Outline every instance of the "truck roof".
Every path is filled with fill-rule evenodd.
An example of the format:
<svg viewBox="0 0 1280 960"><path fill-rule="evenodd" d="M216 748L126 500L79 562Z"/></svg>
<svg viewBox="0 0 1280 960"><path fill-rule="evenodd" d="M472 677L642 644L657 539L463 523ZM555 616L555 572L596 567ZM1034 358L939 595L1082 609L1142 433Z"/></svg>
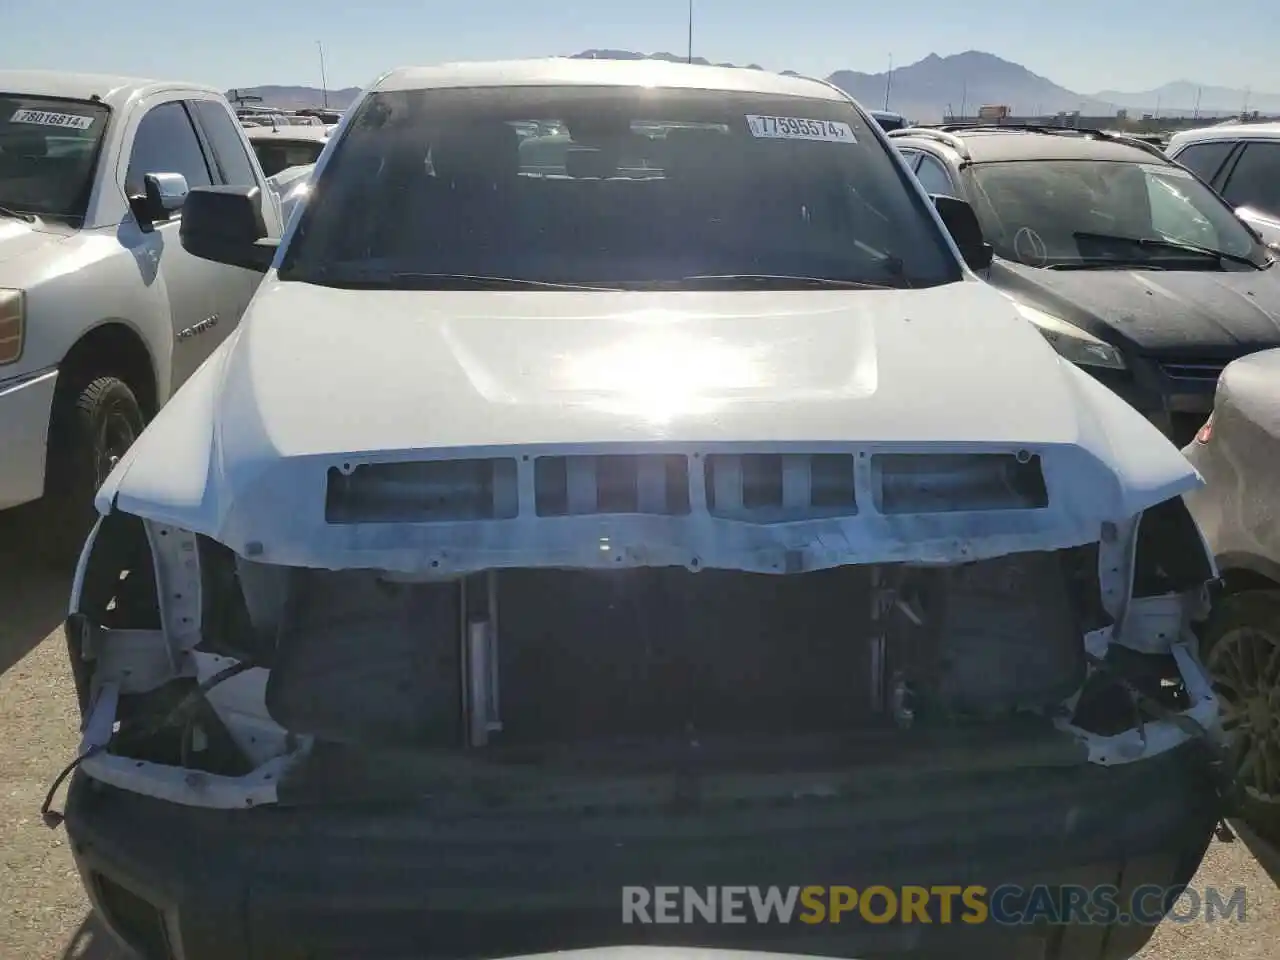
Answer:
<svg viewBox="0 0 1280 960"><path fill-rule="evenodd" d="M390 71L372 85L375 92L465 87L542 86L650 86L792 96L835 101L847 99L843 93L820 81L744 68L727 68L688 64L656 59L630 60L594 59L560 57L554 58L485 62L452 63L426 67L403 67Z"/></svg>
<svg viewBox="0 0 1280 960"><path fill-rule="evenodd" d="M51 70L0 70L0 94L6 93L88 100L95 97L112 107L120 107L132 97L177 88L211 93L221 96L221 91L205 85L178 81L167 81L107 74L81 73Z"/></svg>

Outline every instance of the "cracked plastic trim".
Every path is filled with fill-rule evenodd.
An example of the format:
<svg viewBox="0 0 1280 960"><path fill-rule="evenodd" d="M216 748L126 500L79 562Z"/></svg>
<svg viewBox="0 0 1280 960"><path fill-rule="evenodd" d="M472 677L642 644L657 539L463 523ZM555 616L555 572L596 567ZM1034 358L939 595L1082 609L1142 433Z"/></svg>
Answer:
<svg viewBox="0 0 1280 960"><path fill-rule="evenodd" d="M1112 736L1100 736L1075 726L1065 719L1059 718L1054 721L1059 730L1073 734L1088 750L1089 763L1107 766L1141 761L1171 750L1191 740L1194 735L1171 721L1153 721ZM1192 721L1209 739L1218 740L1222 737L1218 700L1213 692L1208 674L1195 653L1196 637L1188 630L1169 649L1177 665L1192 705L1178 715ZM1105 654L1106 644L1096 642L1093 652Z"/></svg>

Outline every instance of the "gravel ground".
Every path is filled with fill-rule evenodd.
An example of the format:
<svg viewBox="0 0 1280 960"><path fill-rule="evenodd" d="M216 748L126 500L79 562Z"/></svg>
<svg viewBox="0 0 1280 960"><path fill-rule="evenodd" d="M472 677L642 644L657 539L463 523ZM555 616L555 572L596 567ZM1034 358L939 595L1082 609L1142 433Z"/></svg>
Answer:
<svg viewBox="0 0 1280 960"><path fill-rule="evenodd" d="M51 778L74 755L78 723L60 623L65 613L68 580L38 573L21 560L21 519L0 513L0 732L0 890L0 958L31 960L125 960L90 914L62 830L50 831L41 824L38 811ZM1280 951L1280 857L1239 826L1239 839L1230 843L1214 842L1195 881L1196 887L1247 888L1246 922L1163 924L1139 957L1143 960L1278 960Z"/></svg>

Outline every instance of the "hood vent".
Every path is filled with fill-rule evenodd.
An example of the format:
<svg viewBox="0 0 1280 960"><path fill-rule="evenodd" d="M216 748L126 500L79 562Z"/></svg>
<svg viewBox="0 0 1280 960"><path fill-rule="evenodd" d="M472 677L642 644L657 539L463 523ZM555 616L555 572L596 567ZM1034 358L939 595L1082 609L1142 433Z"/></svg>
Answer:
<svg viewBox="0 0 1280 960"><path fill-rule="evenodd" d="M760 523L814 519L827 516L848 516L856 513L854 458L851 454L786 455L782 454L713 454L706 458L704 472L708 512L714 516Z"/></svg>
<svg viewBox="0 0 1280 960"><path fill-rule="evenodd" d="M434 522L508 519L518 515L517 471L515 458L448 460L366 464L358 465L348 473L335 467L329 469L326 498L326 521L333 524L356 523Z"/></svg>
<svg viewBox="0 0 1280 960"><path fill-rule="evenodd" d="M682 455L650 455L631 455L547 456L535 458L535 513L544 517L604 514L639 514L681 516L690 514L687 458Z"/></svg>
<svg viewBox="0 0 1280 960"><path fill-rule="evenodd" d="M871 474L877 510L885 515L978 511L1036 509L1047 507L1048 498L1039 455L1016 454L880 454L871 457Z"/></svg>
<svg viewBox="0 0 1280 960"><path fill-rule="evenodd" d="M1022 450L1017 453L936 454L908 453L862 455L835 453L604 454L533 457L521 466L529 471L521 481L516 458L414 461L334 466L327 471L325 518L331 524L392 523L439 523L514 519L522 514L548 518L611 515L689 516L695 513L753 524L783 523L856 516L860 511L857 486L879 514L895 515L1039 509L1049 505L1040 456Z"/></svg>

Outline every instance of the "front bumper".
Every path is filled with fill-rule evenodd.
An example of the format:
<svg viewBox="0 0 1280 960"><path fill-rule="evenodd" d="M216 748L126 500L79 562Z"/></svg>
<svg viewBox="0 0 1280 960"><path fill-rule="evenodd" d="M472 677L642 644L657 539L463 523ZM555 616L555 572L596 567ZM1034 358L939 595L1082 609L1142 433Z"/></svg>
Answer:
<svg viewBox="0 0 1280 960"><path fill-rule="evenodd" d="M1202 744L1193 742L1152 759L1113 767L1082 765L1011 769L996 775L936 774L897 788L872 784L858 797L666 814L643 808L514 814L499 807L473 816L448 818L400 805L376 809L269 807L232 812L184 807L131 794L77 775L69 792L66 823L76 861L91 899L112 932L154 960L392 958L490 957L613 944L712 946L864 958L908 954L913 957L999 956L1008 960L1093 960L1128 957L1151 935L1150 925L1007 926L950 924L870 925L847 916L838 924L623 925L623 886L867 885L1115 885L1123 896L1141 885L1184 885L1197 869L1220 811Z"/></svg>
<svg viewBox="0 0 1280 960"><path fill-rule="evenodd" d="M47 439L57 374L55 368L0 381L0 510L40 498L44 491Z"/></svg>

